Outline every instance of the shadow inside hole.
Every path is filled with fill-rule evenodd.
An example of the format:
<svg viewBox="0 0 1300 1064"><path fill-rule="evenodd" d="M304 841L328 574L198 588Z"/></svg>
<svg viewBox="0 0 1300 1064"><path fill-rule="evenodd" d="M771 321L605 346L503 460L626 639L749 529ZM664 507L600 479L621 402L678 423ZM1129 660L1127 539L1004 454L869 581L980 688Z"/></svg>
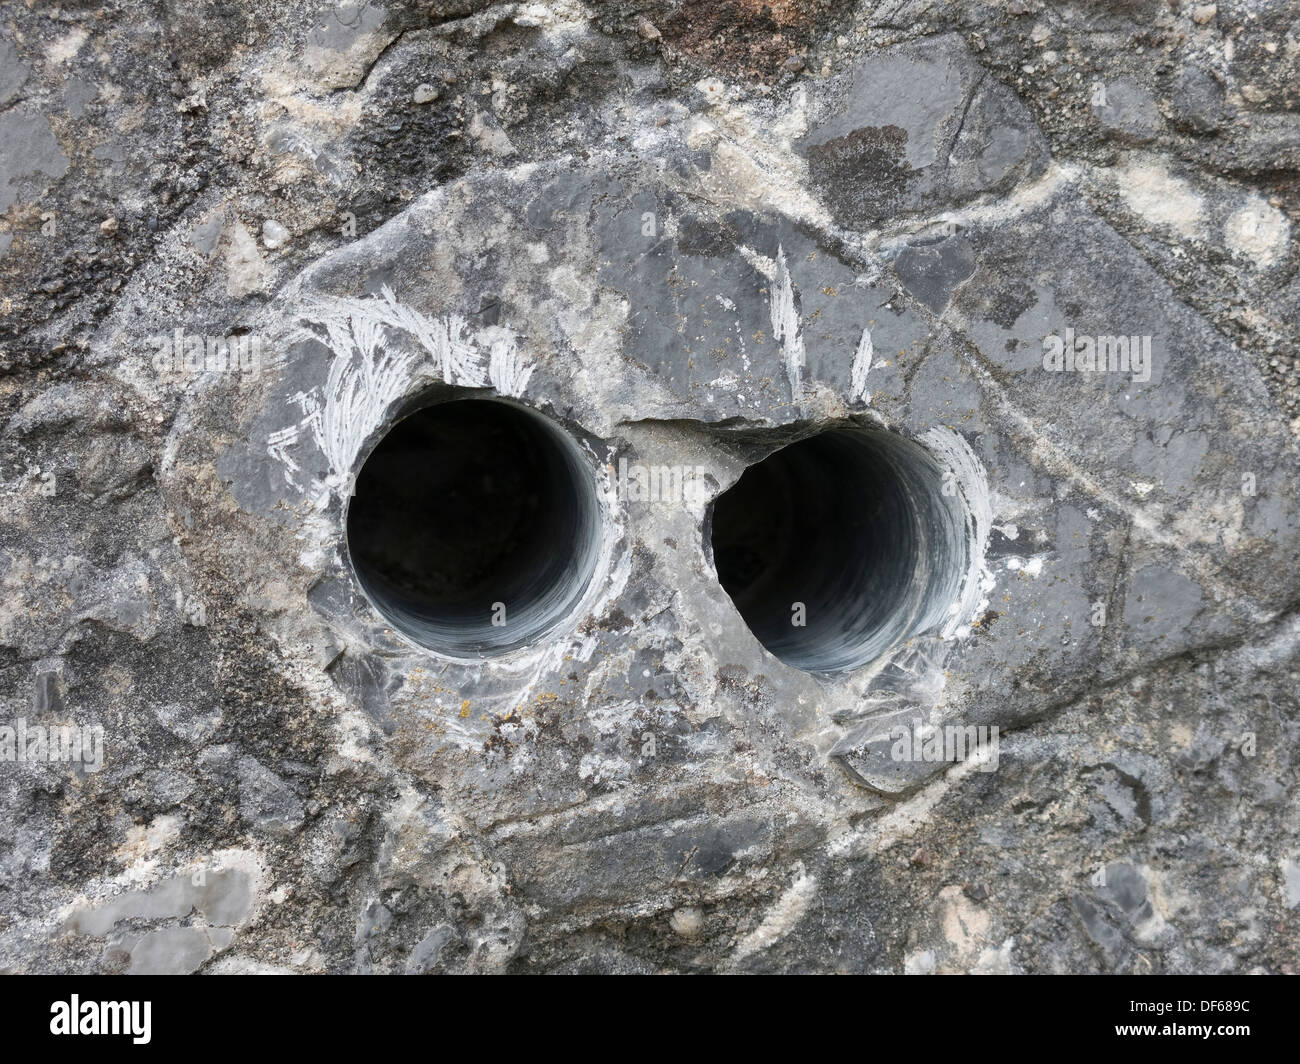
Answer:
<svg viewBox="0 0 1300 1064"><path fill-rule="evenodd" d="M536 642L560 623L579 603L595 571L601 537L601 512L594 482L576 443L565 431L532 410L498 400L468 398L425 407L398 421L370 453L357 476L346 519L348 554L362 588L385 619L421 645L446 654L476 656L504 652Z"/></svg>
<svg viewBox="0 0 1300 1064"><path fill-rule="evenodd" d="M945 495L942 469L923 447L894 433L853 427L831 429L787 446L748 468L734 486L715 500L711 518L711 547L718 578L752 632L769 651L788 664L811 672L836 672L862 667L903 639L939 625L958 596L968 557L966 512L955 489Z"/></svg>

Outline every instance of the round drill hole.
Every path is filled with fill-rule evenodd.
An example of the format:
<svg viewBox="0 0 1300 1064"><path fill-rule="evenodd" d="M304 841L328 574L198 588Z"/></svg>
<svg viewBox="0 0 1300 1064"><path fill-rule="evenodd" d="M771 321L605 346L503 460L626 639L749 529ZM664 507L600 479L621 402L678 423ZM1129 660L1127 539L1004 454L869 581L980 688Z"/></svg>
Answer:
<svg viewBox="0 0 1300 1064"><path fill-rule="evenodd" d="M537 641L558 626L581 601L597 566L603 517L594 481L577 444L565 431L533 411L500 400L451 400L423 408L397 422L370 453L357 477L346 520L348 552L358 580L375 607L395 627L421 645L449 655L474 657L506 652Z"/></svg>
<svg viewBox="0 0 1300 1064"><path fill-rule="evenodd" d="M945 494L942 470L932 455L919 445L890 432L838 427L787 446L747 469L735 485L716 499L712 512L710 539L715 567L721 583L752 632L772 654L788 664L811 672L837 672L866 665L899 641L932 628L945 618L959 591L967 559L965 510L954 490Z"/></svg>

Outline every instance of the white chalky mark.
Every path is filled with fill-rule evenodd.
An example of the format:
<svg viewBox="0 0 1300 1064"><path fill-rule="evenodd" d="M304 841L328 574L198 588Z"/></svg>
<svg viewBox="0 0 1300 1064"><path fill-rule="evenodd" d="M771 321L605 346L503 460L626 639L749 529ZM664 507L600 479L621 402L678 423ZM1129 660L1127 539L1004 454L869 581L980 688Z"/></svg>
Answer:
<svg viewBox="0 0 1300 1064"><path fill-rule="evenodd" d="M770 301L770 314L774 339L782 345L783 360L794 400L798 402L802 389L802 371L805 364L805 353L798 312L795 305L794 289L783 248L778 247L778 276Z"/></svg>
<svg viewBox="0 0 1300 1064"><path fill-rule="evenodd" d="M790 933L803 918L816 895L818 884L816 877L807 873L801 861L794 866L795 878L791 885L770 908L756 928L740 940L732 957L732 963L738 963L754 953L767 949Z"/></svg>
<svg viewBox="0 0 1300 1064"><path fill-rule="evenodd" d="M867 377L872 365L874 351L872 339L868 328L864 327L852 365L851 376L851 399L867 402Z"/></svg>

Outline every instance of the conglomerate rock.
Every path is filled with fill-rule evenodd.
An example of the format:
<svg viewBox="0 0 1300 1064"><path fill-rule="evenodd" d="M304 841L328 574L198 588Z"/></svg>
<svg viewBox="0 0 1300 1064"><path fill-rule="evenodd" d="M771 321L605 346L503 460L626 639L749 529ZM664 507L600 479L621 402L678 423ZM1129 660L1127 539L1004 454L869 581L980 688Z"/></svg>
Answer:
<svg viewBox="0 0 1300 1064"><path fill-rule="evenodd" d="M0 780L0 967L19 972L500 971L1289 972L1300 949L1300 798L1293 761L1300 724L1300 518L1296 487L1298 285L1290 222L1299 211L1296 11L1285 3L670 2L143 4L0 8L0 473L3 477ZM34 729L83 739L80 757L58 759L26 744Z"/></svg>

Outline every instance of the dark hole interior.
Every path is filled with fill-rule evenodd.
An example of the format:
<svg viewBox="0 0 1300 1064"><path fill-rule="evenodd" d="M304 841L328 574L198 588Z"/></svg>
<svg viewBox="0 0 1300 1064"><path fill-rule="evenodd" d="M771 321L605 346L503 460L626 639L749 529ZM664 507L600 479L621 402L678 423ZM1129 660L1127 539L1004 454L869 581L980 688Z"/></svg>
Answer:
<svg viewBox="0 0 1300 1064"><path fill-rule="evenodd" d="M717 498L712 511L710 539L717 576L751 631L778 659L808 671L839 671L867 664L899 640L938 624L957 594L966 560L965 517L958 498L943 493L941 469L929 452L906 438L882 431L835 428L787 446L747 469L733 487Z"/></svg>
<svg viewBox="0 0 1300 1064"><path fill-rule="evenodd" d="M578 602L591 579L599 546L599 506L594 485L575 442L561 429L536 413L502 401L473 399L449 401L421 409L396 423L370 454L358 474L347 517L347 546L356 575L372 602L392 624L423 645L450 654L475 655L507 651L533 642L556 625Z"/></svg>

